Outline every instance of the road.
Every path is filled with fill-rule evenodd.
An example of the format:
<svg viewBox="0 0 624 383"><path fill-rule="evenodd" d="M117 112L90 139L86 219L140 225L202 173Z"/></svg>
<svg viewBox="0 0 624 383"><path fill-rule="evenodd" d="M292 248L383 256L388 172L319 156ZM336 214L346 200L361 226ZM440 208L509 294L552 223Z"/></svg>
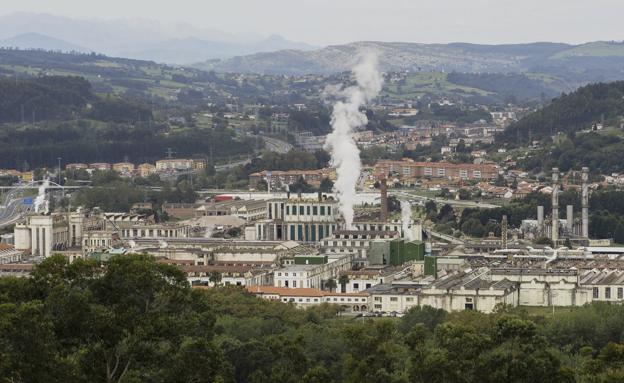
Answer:
<svg viewBox="0 0 624 383"><path fill-rule="evenodd" d="M288 152L293 149L292 145L284 141L270 137L261 136L265 143L266 149L279 153L283 154ZM243 166L251 162L252 158L247 158L247 159L220 165L215 166L215 171L223 171L228 170L234 168L238 166ZM258 155L256 158L260 156Z"/></svg>
<svg viewBox="0 0 624 383"><path fill-rule="evenodd" d="M22 204L23 200L22 196L22 191L13 189L6 193L4 199L3 204L0 208L0 227L8 226L13 223L21 217L22 213L23 206Z"/></svg>
<svg viewBox="0 0 624 383"><path fill-rule="evenodd" d="M432 198L412 194L406 191L398 190L391 190L388 194L394 195L401 199L406 199L419 200L425 202L428 200L432 200L439 204L447 204L456 207L463 207L484 208L489 209L501 207L498 205L481 202L478 201L464 200L446 199L438 197Z"/></svg>
<svg viewBox="0 0 624 383"><path fill-rule="evenodd" d="M293 149L292 145L284 141L270 137L264 137L265 136L262 137L265 143L266 147L266 149L283 154L288 152Z"/></svg>

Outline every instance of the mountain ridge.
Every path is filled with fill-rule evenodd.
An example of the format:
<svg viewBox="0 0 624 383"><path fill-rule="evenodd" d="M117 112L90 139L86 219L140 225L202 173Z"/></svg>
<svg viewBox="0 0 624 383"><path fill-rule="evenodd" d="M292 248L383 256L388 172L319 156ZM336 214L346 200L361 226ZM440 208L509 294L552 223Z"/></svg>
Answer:
<svg viewBox="0 0 624 383"><path fill-rule="evenodd" d="M617 67L624 67L624 44L613 42L592 42L576 45L561 43L540 42L523 44L506 44L496 45L461 43L433 44L399 42L360 41L341 45L332 45L312 51L284 50L267 53L260 53L194 64L198 68L226 72L302 75L307 74L330 74L348 71L357 61L358 52L365 50L373 50L378 52L381 71L422 71L486 73L535 72L536 67L547 73L555 75L604 69L609 69L607 75L600 77L598 73L592 73L596 81L610 81L624 78L624 73ZM584 51L583 55L569 53L580 49Z"/></svg>

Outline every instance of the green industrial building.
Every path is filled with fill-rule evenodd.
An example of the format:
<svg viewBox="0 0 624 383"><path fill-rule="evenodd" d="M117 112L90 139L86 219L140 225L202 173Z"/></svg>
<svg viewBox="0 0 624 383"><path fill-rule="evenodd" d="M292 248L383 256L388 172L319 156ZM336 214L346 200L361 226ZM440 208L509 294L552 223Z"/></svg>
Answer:
<svg viewBox="0 0 624 383"><path fill-rule="evenodd" d="M326 264L328 261L328 257L325 255L297 255L295 256L294 257L294 264L297 265L311 265Z"/></svg>

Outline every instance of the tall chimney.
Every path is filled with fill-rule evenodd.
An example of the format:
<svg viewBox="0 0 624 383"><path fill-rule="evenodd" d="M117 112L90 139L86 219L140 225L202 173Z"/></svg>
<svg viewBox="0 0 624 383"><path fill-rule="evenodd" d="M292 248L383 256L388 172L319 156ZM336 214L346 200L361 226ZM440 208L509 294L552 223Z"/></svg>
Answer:
<svg viewBox="0 0 624 383"><path fill-rule="evenodd" d="M388 219L388 211L387 190L387 181L385 177L381 181L380 192L381 190L381 198L380 205L381 203L380 212L380 221L385 223Z"/></svg>
<svg viewBox="0 0 624 383"><path fill-rule="evenodd" d="M588 230L589 222L589 192L588 188L589 174L589 167L582 167L582 199L581 203L582 217L582 237L589 238Z"/></svg>
<svg viewBox="0 0 624 383"><path fill-rule="evenodd" d="M559 186L559 168L552 168L552 184L553 182L552 191L552 236L551 238L554 245L556 246L558 240L559 228L559 206L558 202Z"/></svg>
<svg viewBox="0 0 624 383"><path fill-rule="evenodd" d="M542 232L543 234L544 226L544 206L537 206L537 213L538 229L540 233L540 236Z"/></svg>
<svg viewBox="0 0 624 383"><path fill-rule="evenodd" d="M505 249L509 248L508 247L508 226L507 215L503 215L502 217L501 226L501 235L502 247Z"/></svg>
<svg viewBox="0 0 624 383"><path fill-rule="evenodd" d="M566 208L566 226L570 233L572 232L573 228L573 224L574 220L573 215L573 205L567 205Z"/></svg>

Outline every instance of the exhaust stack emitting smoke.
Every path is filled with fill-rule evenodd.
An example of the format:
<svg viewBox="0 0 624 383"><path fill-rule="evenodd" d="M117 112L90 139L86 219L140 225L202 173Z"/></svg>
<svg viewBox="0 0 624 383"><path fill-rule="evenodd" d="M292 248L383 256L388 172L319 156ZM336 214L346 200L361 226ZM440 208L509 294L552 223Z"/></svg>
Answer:
<svg viewBox="0 0 624 383"><path fill-rule="evenodd" d="M405 200L400 200L401 211L402 221L402 229L404 234L404 238L410 241L414 240L412 231L409 227L411 221L411 217L412 213L411 206L409 202Z"/></svg>
<svg viewBox="0 0 624 383"><path fill-rule="evenodd" d="M339 209L345 221L346 229L353 229L355 189L361 171L360 153L353 138L353 133L356 128L367 125L368 121L366 114L359 109L377 96L381 89L383 80L381 75L377 68L377 58L376 54L369 52L360 56L360 63L353 68L352 72L356 81L356 85L326 91L343 99L334 103L331 121L332 131L327 137L325 147L331 154L331 165L336 168L337 179L334 186L339 202Z"/></svg>
<svg viewBox="0 0 624 383"><path fill-rule="evenodd" d="M46 190L50 183L48 179L45 179L43 183L39 186L38 190L38 194L35 199L33 208L35 213L46 213L48 209L48 204L46 198Z"/></svg>

